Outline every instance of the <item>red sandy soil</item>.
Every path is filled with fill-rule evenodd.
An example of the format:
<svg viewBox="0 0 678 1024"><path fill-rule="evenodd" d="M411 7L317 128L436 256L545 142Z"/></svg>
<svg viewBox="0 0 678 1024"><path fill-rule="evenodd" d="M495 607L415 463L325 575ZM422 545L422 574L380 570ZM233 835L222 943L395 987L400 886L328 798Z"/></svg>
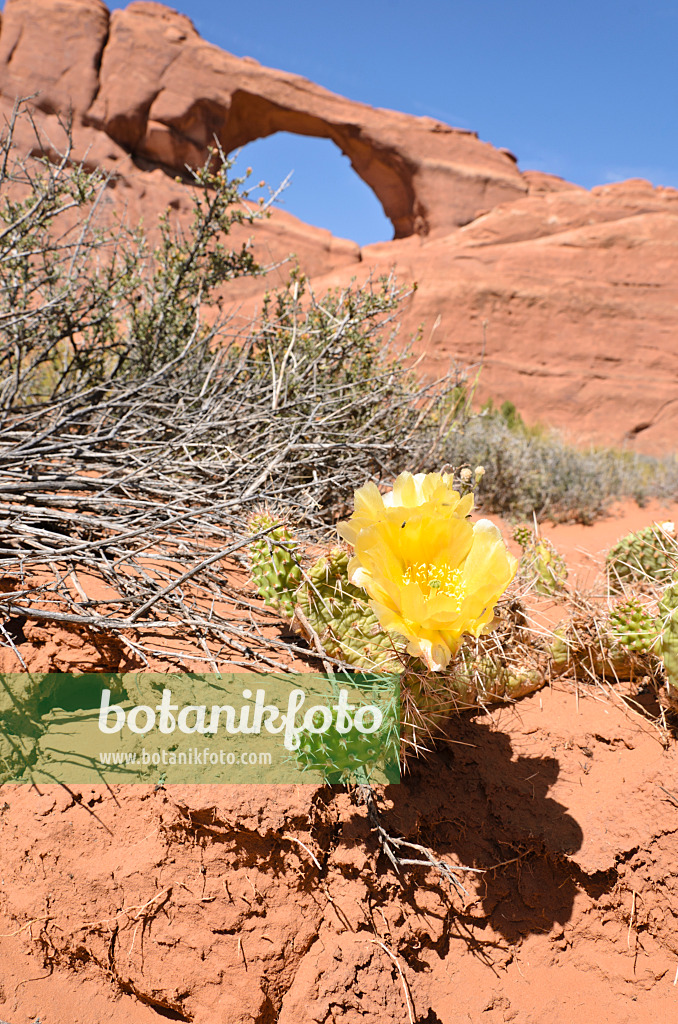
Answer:
<svg viewBox="0 0 678 1024"><path fill-rule="evenodd" d="M342 1022L581 1024L646 1024L675 1019L678 1002L678 902L675 897L678 826L677 748L650 720L630 708L619 689L577 688L564 680L516 704L460 717L450 738L397 785L378 791L384 826L392 833L424 844L449 861L481 870L461 876L469 894L463 899L442 886L434 872L416 868L399 879L379 850L362 806L342 787L289 786L59 787L3 786L0 793L3 851L0 872L0 1017L11 1024L142 1024L169 1018L207 1024ZM677 508L625 509L593 526L543 529L577 566L631 528L678 515ZM81 668L101 667L101 655L75 635L55 632L51 640L79 653ZM35 647L30 638L20 648L29 664Z"/></svg>

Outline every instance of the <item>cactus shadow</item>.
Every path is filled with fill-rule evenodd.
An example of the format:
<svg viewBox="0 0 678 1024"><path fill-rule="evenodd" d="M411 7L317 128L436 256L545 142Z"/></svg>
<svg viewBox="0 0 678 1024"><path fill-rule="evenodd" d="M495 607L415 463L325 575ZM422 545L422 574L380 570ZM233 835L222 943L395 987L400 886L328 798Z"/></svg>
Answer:
<svg viewBox="0 0 678 1024"><path fill-rule="evenodd" d="M430 847L438 857L484 871L481 875L466 874L460 877L470 895L468 917L456 907L449 914L459 928L466 923L471 932L481 919L511 943L533 932L549 932L556 924L563 925L571 916L575 895L582 882L580 870L566 859L580 848L584 837L579 825L563 806L547 794L559 776L560 762L551 756L515 756L510 737L477 718L463 717L455 728L455 742L434 751L426 761L416 761L399 785L385 787L381 822L388 832ZM416 889L436 883L433 871L417 868L405 881L416 906Z"/></svg>

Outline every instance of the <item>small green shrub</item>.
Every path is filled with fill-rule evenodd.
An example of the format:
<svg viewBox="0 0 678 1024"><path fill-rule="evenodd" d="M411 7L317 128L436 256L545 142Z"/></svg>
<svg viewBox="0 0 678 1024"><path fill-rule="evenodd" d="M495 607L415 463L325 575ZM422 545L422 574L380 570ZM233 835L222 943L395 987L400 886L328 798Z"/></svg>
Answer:
<svg viewBox="0 0 678 1024"><path fill-rule="evenodd" d="M181 231L163 214L159 224L160 243L151 248L142 230L112 221L106 209L109 180L101 171L92 172L72 162L70 128L64 123L62 153L22 159L12 147L17 119L31 116L19 103L0 143L0 410L11 414L29 405L47 405L117 381L147 377L191 347L207 358L216 329L205 325L200 316L201 305L209 304L218 288L231 279L260 272L247 245L231 250L223 241L235 223L251 222L260 213L243 205L245 179L229 179L230 162L213 152L209 165L193 174L193 219L187 231ZM36 147L43 145L36 127Z"/></svg>

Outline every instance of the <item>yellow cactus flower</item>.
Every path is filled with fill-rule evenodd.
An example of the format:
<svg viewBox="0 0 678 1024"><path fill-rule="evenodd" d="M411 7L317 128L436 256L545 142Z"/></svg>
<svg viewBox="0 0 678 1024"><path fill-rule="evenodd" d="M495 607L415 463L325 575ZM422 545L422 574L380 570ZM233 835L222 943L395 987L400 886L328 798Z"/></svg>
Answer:
<svg viewBox="0 0 678 1024"><path fill-rule="evenodd" d="M360 531L375 523L383 521L390 515L394 522L401 521L400 512L404 509L417 509L420 513L437 508L441 517L466 518L472 510L474 501L473 494L468 494L463 498L452 487L453 478L449 474L414 474L403 472L396 478L392 491L382 495L374 483L368 483L355 492L354 512L349 521L337 525L340 536L353 546Z"/></svg>
<svg viewBox="0 0 678 1024"><path fill-rule="evenodd" d="M356 549L348 567L351 582L364 588L383 629L407 638L409 654L422 658L433 672L444 670L460 645L464 632L478 636L494 617L494 605L514 577L518 562L508 551L498 528L487 519L472 524L467 517L473 505L473 494L462 497L452 489L452 478L445 475L403 473L398 477L391 492L382 496L374 484L367 484L355 493L355 510L351 519L338 525L340 535Z"/></svg>

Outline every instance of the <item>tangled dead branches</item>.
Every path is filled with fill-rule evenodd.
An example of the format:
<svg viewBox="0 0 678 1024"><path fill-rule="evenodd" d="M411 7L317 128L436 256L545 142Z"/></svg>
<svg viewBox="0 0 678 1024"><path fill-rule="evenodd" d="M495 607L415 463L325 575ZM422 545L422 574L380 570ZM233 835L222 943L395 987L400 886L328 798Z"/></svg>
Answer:
<svg viewBox="0 0 678 1024"><path fill-rule="evenodd" d="M316 298L296 271L285 289L268 297L259 319L239 329L210 302L232 277L259 271L247 250L228 252L222 240L230 225L250 217L239 180L228 180L228 162L195 174L191 226L162 221L159 245L153 250L137 231L101 229L96 216L106 203L107 179L72 165L68 145L59 159L17 160L12 150L13 123L5 134L0 182L0 561L3 577L1 641L22 658L14 641L26 620L57 623L120 636L140 664L159 652L184 664L281 666L270 647L291 648L265 628L271 615L250 605L248 585L239 573L249 535L245 520L255 502L291 509L310 537L323 537L357 483L432 463L463 391L458 375L424 386L388 348L405 291L391 278ZM147 643L141 634L148 628L176 642Z"/></svg>

